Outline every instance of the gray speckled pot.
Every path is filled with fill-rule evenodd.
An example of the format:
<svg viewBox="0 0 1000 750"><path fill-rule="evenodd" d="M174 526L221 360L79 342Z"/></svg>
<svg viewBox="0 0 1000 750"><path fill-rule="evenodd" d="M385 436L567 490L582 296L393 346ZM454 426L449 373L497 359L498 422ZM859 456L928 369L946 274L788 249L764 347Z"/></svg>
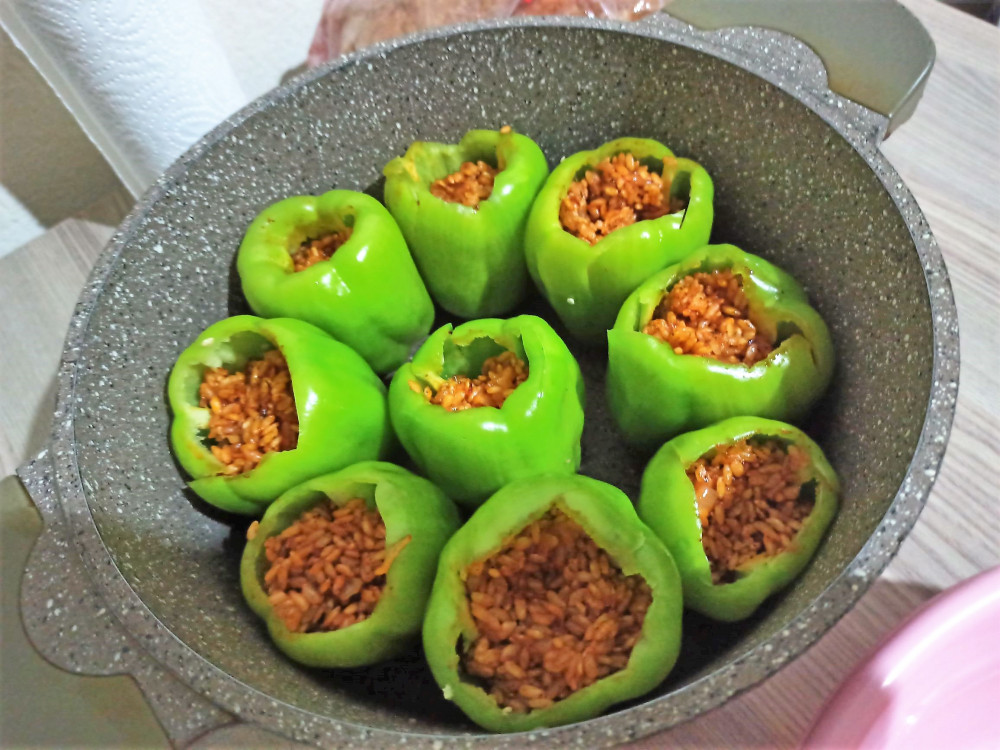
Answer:
<svg viewBox="0 0 1000 750"><path fill-rule="evenodd" d="M51 460L24 472L49 521L49 533L28 574L50 597L24 597L25 619L35 641L73 669L112 671L119 661L137 674L135 643L147 659L146 685L177 680L205 697L190 724L205 727L228 719L211 705L294 738L328 745L362 743L369 747L606 745L649 734L706 711L761 680L803 651L851 607L892 556L922 508L943 454L955 403L958 372L957 318L942 258L914 199L878 150L885 119L827 91L822 65L803 44L771 32L741 30L703 33L663 16L633 27L610 22L523 19L425 34L340 60L258 100L205 137L158 181L123 225L95 270L71 324L61 372ZM730 241L777 262L801 280L832 329L839 359L835 385L808 425L845 481L842 509L814 563L794 586L744 625L723 627L688 617L682 659L672 676L653 694L610 715L568 727L500 738L482 735L440 696L418 653L365 671L306 672L280 656L240 596L236 573L244 527L212 514L189 494L168 449L164 381L176 356L207 324L242 308L230 266L243 230L260 208L285 196L340 187L377 190L381 166L415 139L455 140L468 128L506 124L533 136L552 160L623 134L656 138L705 165L716 180L716 241ZM589 385L584 471L634 492L644 459L623 449L603 408L603 353L579 352ZM56 572L72 565L78 552L94 594L62 590ZM154 696L181 725L195 710L167 689ZM70 633L111 613L105 634L75 642Z"/></svg>

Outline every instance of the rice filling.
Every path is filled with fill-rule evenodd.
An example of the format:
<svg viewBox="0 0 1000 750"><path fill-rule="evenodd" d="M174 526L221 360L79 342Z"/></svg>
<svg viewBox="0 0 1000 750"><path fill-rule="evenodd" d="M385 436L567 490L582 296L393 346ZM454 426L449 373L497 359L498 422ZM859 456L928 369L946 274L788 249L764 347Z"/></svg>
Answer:
<svg viewBox="0 0 1000 750"><path fill-rule="evenodd" d="M264 576L264 586L272 606L289 631L303 633L339 630L367 619L372 614L384 591L387 574L396 557L410 540L409 535L387 550L385 524L377 509L369 509L363 499L356 498L340 506L326 500L307 511L280 533L265 540L264 548L268 566ZM258 526L256 521L248 530L248 540L257 535Z"/></svg>
<svg viewBox="0 0 1000 750"><path fill-rule="evenodd" d="M480 682L499 707L520 713L545 708L626 667L640 634L653 595L641 575L626 576L609 556L574 520L556 508L515 535L498 552L469 566L464 573L469 609L478 633L461 656L462 668L469 677Z"/></svg>
<svg viewBox="0 0 1000 750"><path fill-rule="evenodd" d="M295 272L302 271L317 263L330 259L339 247L348 241L353 231L349 226L314 239L308 239L299 246L291 255Z"/></svg>
<svg viewBox="0 0 1000 750"><path fill-rule="evenodd" d="M459 203L467 207L476 208L480 202L489 198L492 193L495 177L499 173L498 169L483 161L464 161L457 171L433 182L430 186L430 193L440 199L447 202Z"/></svg>
<svg viewBox="0 0 1000 750"><path fill-rule="evenodd" d="M680 279L664 296L643 332L658 338L671 346L675 353L709 357L726 363L752 365L767 358L774 347L774 341L758 328L750 318L749 303L743 288L742 278L728 268L709 272L697 272Z"/></svg>
<svg viewBox="0 0 1000 750"><path fill-rule="evenodd" d="M248 361L242 371L232 373L224 367L206 369L199 391L199 405L210 410L207 439L212 455L224 465L222 475L234 475L252 471L267 453L295 449L298 439L299 425L287 362L279 350L272 349L258 359Z"/></svg>
<svg viewBox="0 0 1000 750"><path fill-rule="evenodd" d="M685 206L684 201L669 195L670 184L627 151L603 160L586 171L582 178L572 183L560 205L559 218L564 230L592 245L616 230L640 221L654 219L682 210Z"/></svg>
<svg viewBox="0 0 1000 750"><path fill-rule="evenodd" d="M464 375L455 375L443 382L436 391L428 385L422 389L415 381L410 383L411 388L418 392L422 391L429 403L441 406L450 411L462 411L470 408L485 407L500 408L513 391L528 378L528 365L512 352L507 351L485 360L482 366L480 375L474 378Z"/></svg>
<svg viewBox="0 0 1000 750"><path fill-rule="evenodd" d="M711 454L698 459L686 471L694 487L702 531L702 543L711 568L713 583L728 583L736 580L738 571L747 564L760 558L776 555L791 548L795 537L814 505L814 498L803 496L801 472L810 463L804 450L793 444L785 445L777 440L755 441L742 440L733 444L716 448Z"/></svg>

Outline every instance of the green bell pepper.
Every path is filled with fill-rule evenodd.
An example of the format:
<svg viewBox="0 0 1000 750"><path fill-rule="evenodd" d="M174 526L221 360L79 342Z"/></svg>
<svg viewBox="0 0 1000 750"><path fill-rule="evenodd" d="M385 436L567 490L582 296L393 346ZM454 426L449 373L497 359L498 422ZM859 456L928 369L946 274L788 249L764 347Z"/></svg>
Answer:
<svg viewBox="0 0 1000 750"><path fill-rule="evenodd" d="M498 315L508 312L523 299L527 279L523 246L525 221L533 201L548 173L546 158L532 138L506 131L470 130L457 145L415 141L403 156L390 161L384 169L385 178L384 201L401 228L422 275L436 302L451 314L467 318ZM457 171L466 161L483 161L498 169L491 195L474 207L443 200L430 193L430 184Z"/></svg>
<svg viewBox="0 0 1000 750"><path fill-rule="evenodd" d="M651 449L681 431L695 429L732 416L749 415L793 421L800 419L828 387L833 373L834 353L829 331L819 314L810 306L803 290L791 276L772 264L731 245L711 245L650 277L627 298L608 337L607 395L610 409L630 444ZM691 273L730 269L741 278L754 324L777 344L768 357L750 366L726 363L707 357L675 353L669 344L643 332L665 293L678 281Z"/></svg>
<svg viewBox="0 0 1000 750"><path fill-rule="evenodd" d="M544 473L573 474L579 466L583 418L583 381L578 364L557 334L542 318L526 315L508 319L486 319L467 322L453 329L449 323L432 334L410 362L398 369L389 387L390 415L399 440L421 470L457 502L473 507L502 486L513 480ZM429 402L422 390L429 385L435 392L451 375L478 375L485 359L509 350L528 365L528 376L498 408L486 406L453 412Z"/></svg>
<svg viewBox="0 0 1000 750"><path fill-rule="evenodd" d="M251 224L238 250L237 267L244 293L253 311L260 316L297 318L316 325L357 351L378 372L390 372L408 357L413 347L429 333L434 317L433 304L393 218L378 201L362 193L336 189L317 197L307 196L290 197L264 209ZM291 255L304 241L347 229L352 230L349 238L327 259L296 273Z"/></svg>
<svg viewBox="0 0 1000 750"><path fill-rule="evenodd" d="M529 217L525 237L525 252L529 271L534 281L571 333L581 340L595 342L604 337L623 301L649 275L680 259L708 242L714 215L713 205L714 187L708 173L694 161L674 157L669 149L652 139L622 138L607 143L595 150L577 153L563 160L552 172L538 196ZM682 211L619 228L592 245L565 230L560 221L560 206L571 185L602 160L628 151L651 170L661 174L672 197L686 201L686 208Z"/></svg>
<svg viewBox="0 0 1000 750"><path fill-rule="evenodd" d="M263 319L252 316L238 316L222 320L208 327L178 358L168 379L168 399L173 416L171 440L176 458L193 480L189 486L203 499L224 511L257 516L281 493L306 480L362 460L380 457L390 449L392 442L384 384L358 354L311 324L292 319ZM204 442L211 410L199 406L199 391L206 369L223 366L231 370L241 370L248 360L256 359L272 348L278 348L287 361L299 422L298 444L294 449L267 453L252 471L232 476L222 476L223 466Z"/></svg>
<svg viewBox="0 0 1000 750"><path fill-rule="evenodd" d="M700 430L683 434L664 444L649 463L643 474L638 509L639 515L672 553L683 581L685 606L717 620L736 621L750 616L765 599L786 586L804 569L815 552L837 510L839 487L838 478L819 447L801 431L789 424L756 417L736 417ZM808 465L802 470L803 492L813 493L814 505L788 549L775 555L756 558L737 572L738 578L730 583L713 583L710 564L702 544L702 529L695 490L686 472L693 463L715 448L751 438L770 438L800 447L808 458Z"/></svg>
<svg viewBox="0 0 1000 750"><path fill-rule="evenodd" d="M247 543L241 560L240 577L243 594L250 607L265 621L274 643L293 660L312 667L352 667L374 663L401 652L419 632L442 547L461 524L455 505L433 484L395 465L371 461L359 463L332 474L314 478L286 492L268 507L253 538ZM370 509L378 509L386 526L386 549L410 537L388 569L383 593L370 617L340 630L303 633L289 631L269 601L263 580L268 567L264 541L286 529L307 511L328 497L336 506L355 498L363 498Z"/></svg>
<svg viewBox="0 0 1000 750"><path fill-rule="evenodd" d="M489 498L451 539L442 552L424 624L423 641L426 659L446 698L455 702L474 722L493 732L514 732L561 725L594 717L613 704L643 695L661 682L673 668L680 650L682 602L680 578L671 556L651 531L639 520L629 499L615 487L581 475L561 477L541 477L513 482ZM626 667L583 688L549 707L521 713L501 709L477 681L464 679L459 656L478 635L469 607L464 574L469 565L492 556L511 538L554 507L561 509L603 548L626 576L641 575L650 588L653 598Z"/></svg>

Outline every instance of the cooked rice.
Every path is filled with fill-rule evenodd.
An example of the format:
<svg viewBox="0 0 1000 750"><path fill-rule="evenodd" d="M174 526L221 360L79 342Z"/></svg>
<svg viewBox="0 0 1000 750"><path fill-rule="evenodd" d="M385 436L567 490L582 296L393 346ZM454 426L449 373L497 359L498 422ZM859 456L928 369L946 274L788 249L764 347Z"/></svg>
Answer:
<svg viewBox="0 0 1000 750"><path fill-rule="evenodd" d="M528 376L527 364L512 352L506 351L497 356L486 359L482 366L482 374L473 379L465 375L456 375L445 381L436 392L429 386L422 389L425 396L430 403L439 405L450 411L459 411L471 408L484 406L500 408L506 399ZM420 385L411 380L410 387L417 392L421 391Z"/></svg>
<svg viewBox="0 0 1000 750"><path fill-rule="evenodd" d="M625 576L615 563L578 524L560 510L553 510L518 533L490 558L472 564L465 572L469 608L478 633L460 658L466 674L483 682L484 688L500 707L520 712L544 708L625 667L639 635L652 597L648 584L638 575Z"/></svg>
<svg viewBox="0 0 1000 750"><path fill-rule="evenodd" d="M702 543L710 564L714 583L732 583L741 567L760 557L776 555L788 548L813 507L813 500L800 498L802 483L800 472L808 465L808 457L801 448L776 441L752 442L742 440L731 445L721 446L692 464L686 473L694 486L702 529Z"/></svg>
<svg viewBox="0 0 1000 750"><path fill-rule="evenodd" d="M749 316L749 305L743 289L741 277L727 268L708 273L696 272L679 280L664 297L654 313L654 318L644 327L644 332L660 339L670 345L677 354L688 354L712 358L731 364L740 363L749 366L768 357L775 343L755 326Z"/></svg>
<svg viewBox="0 0 1000 750"><path fill-rule="evenodd" d="M559 216L562 227L568 232L592 244L618 229L643 220L655 219L684 209L684 202L669 196L670 184L635 158L633 154L625 152L603 160L586 172L583 178L571 184L560 206Z"/></svg>
<svg viewBox="0 0 1000 750"><path fill-rule="evenodd" d="M378 511L368 509L364 499L353 499L339 507L326 500L304 513L281 533L266 539L264 544L268 567L264 576L264 586L274 610L290 631L302 633L338 630L362 621L371 615L383 594L387 573L394 560L410 540L409 535L386 550L386 527ZM258 527L252 524L247 535L250 540L258 534Z"/></svg>
<svg viewBox="0 0 1000 750"><path fill-rule="evenodd" d="M308 239L299 246L291 255L295 273L304 270L317 263L330 259L338 248L348 241L353 230L349 227L331 232L316 239Z"/></svg>
<svg viewBox="0 0 1000 750"><path fill-rule="evenodd" d="M498 169L483 161L468 161L463 163L457 171L433 182L430 187L431 194L444 201L459 203L468 207L477 208L480 202L489 198L493 189L495 176L499 173Z"/></svg>
<svg viewBox="0 0 1000 750"><path fill-rule="evenodd" d="M267 453L293 449L297 446L299 425L287 362L279 350L267 351L262 358L248 361L242 372L231 372L224 367L206 369L199 391L200 406L210 409L207 438L211 452L224 465L223 474L234 475L251 471Z"/></svg>

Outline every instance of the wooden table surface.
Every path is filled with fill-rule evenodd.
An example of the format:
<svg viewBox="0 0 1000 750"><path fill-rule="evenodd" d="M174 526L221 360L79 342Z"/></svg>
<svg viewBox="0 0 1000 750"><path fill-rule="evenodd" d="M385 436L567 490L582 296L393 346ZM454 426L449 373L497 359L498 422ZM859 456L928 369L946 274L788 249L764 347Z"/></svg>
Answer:
<svg viewBox="0 0 1000 750"><path fill-rule="evenodd" d="M1000 30L933 0L904 0L932 33L939 56L916 114L885 143L882 149L914 193L939 241L951 276L961 324L961 381L953 430L941 472L924 512L894 560L854 609L807 653L760 686L693 721L635 744L634 748L796 747L834 689L883 636L932 595L1000 562L1000 493L991 472L1000 462L1000 343L998 339L1000 260ZM12 475L16 466L44 446L49 430L56 367L70 313L88 271L113 229L96 223L70 219L0 262L0 504L3 535L3 681L0 746L164 746L168 743L133 683L126 678L87 678L64 674L34 655L19 628L16 600L19 572L39 523L25 494ZM197 741L198 747L267 743L267 738L247 729L228 728Z"/></svg>

